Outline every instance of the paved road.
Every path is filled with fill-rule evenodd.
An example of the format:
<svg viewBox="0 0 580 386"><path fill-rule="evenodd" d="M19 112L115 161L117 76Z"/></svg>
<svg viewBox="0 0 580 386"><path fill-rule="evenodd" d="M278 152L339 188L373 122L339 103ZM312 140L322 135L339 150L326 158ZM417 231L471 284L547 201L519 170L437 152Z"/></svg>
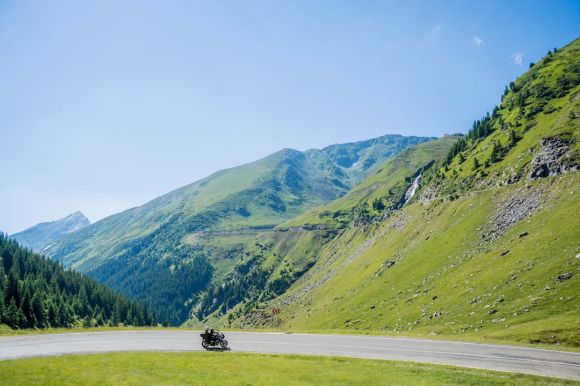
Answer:
<svg viewBox="0 0 580 386"><path fill-rule="evenodd" d="M442 341L384 337L341 335L290 334L274 333L238 333L226 333L232 351L289 354L329 355L420 362L542 375L580 380L580 354L547 350L506 346ZM136 331L77 333L34 335L14 337L0 337L0 361L27 357L119 351L201 351L199 334L192 331Z"/></svg>

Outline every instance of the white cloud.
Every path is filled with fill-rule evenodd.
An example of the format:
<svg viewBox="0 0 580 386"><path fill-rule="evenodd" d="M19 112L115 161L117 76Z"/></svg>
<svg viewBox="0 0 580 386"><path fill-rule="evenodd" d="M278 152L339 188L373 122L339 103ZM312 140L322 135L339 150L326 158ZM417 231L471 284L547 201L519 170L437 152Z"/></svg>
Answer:
<svg viewBox="0 0 580 386"><path fill-rule="evenodd" d="M524 53L522 52L514 52L516 53L512 54L513 63L519 66L521 66L523 63L523 59Z"/></svg>
<svg viewBox="0 0 580 386"><path fill-rule="evenodd" d="M439 24L440 25L435 25L437 26L433 27L432 31L435 32L437 32L441 30L442 28L443 30L443 25Z"/></svg>
<svg viewBox="0 0 580 386"><path fill-rule="evenodd" d="M478 36L476 36L478 35L474 36L472 40L474 44L478 45L476 46L482 46L480 45L484 44L484 40Z"/></svg>

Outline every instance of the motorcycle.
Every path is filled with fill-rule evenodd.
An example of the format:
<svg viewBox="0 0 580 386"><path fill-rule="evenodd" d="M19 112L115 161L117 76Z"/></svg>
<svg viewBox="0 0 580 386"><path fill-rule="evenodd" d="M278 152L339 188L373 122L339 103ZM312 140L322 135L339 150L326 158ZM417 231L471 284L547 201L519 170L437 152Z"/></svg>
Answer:
<svg viewBox="0 0 580 386"><path fill-rule="evenodd" d="M215 332L209 336L204 333L200 334L202 341L202 347L205 349L216 348L218 347L222 349L226 349L228 345L228 341L225 339L225 335L220 332Z"/></svg>

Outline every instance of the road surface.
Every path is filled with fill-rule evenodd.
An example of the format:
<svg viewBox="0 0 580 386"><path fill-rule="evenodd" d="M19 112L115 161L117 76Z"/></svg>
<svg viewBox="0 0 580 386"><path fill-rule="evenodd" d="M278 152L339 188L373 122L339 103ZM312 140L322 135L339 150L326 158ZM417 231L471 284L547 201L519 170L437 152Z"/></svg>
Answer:
<svg viewBox="0 0 580 386"><path fill-rule="evenodd" d="M539 349L496 345L372 336L333 335L231 332L226 334L232 351L284 354L327 355L390 360L398 360L459 366L474 368L532 374L580 380L580 354ZM127 331L31 335L12 337L0 337L0 360L7 360L30 357L120 351L201 351L199 333L192 331L156 331Z"/></svg>

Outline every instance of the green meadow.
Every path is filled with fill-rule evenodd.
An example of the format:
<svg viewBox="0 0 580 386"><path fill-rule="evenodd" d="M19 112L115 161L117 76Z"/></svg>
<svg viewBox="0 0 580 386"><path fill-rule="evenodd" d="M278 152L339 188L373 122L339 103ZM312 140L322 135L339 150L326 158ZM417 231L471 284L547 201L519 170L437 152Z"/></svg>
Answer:
<svg viewBox="0 0 580 386"><path fill-rule="evenodd" d="M573 385L577 382L542 377L442 366L389 361L328 357L284 355L271 355L232 353L136 353L123 353L88 355L73 355L57 357L25 359L0 362L0 384L21 385L134 385L152 384L163 385L354 385L556 385Z"/></svg>

